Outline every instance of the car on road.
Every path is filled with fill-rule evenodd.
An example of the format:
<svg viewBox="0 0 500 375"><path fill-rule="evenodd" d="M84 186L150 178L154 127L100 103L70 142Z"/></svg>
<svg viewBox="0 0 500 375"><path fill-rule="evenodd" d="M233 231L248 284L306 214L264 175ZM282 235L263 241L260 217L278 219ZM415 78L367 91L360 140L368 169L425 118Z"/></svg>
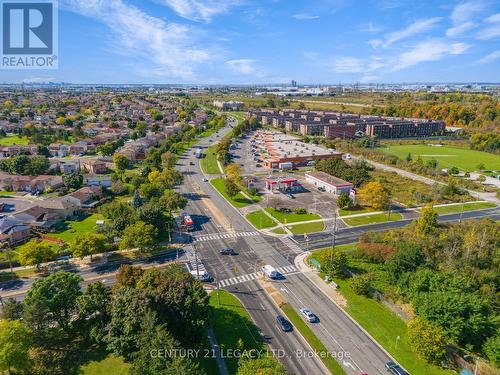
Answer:
<svg viewBox="0 0 500 375"><path fill-rule="evenodd" d="M390 374L397 375L409 375L406 371L397 364L394 362L390 361L385 364L386 369Z"/></svg>
<svg viewBox="0 0 500 375"><path fill-rule="evenodd" d="M223 255L237 255L237 254L234 249L230 248L227 248L220 250L220 254Z"/></svg>
<svg viewBox="0 0 500 375"><path fill-rule="evenodd" d="M202 181L204 182L208 182L208 179L207 178L203 178Z"/></svg>
<svg viewBox="0 0 500 375"><path fill-rule="evenodd" d="M192 166L195 165L194 162L190 161L192 162L188 162L190 163L188 164Z"/></svg>
<svg viewBox="0 0 500 375"><path fill-rule="evenodd" d="M310 310L306 308L302 308L301 307L300 312L303 316L308 322L313 323L318 321L318 317Z"/></svg>
<svg viewBox="0 0 500 375"><path fill-rule="evenodd" d="M295 196L293 194L289 193L287 193L287 196L292 199L295 199Z"/></svg>
<svg viewBox="0 0 500 375"><path fill-rule="evenodd" d="M279 315L276 317L276 321L280 329L284 332L289 332L293 330L293 327L289 321L281 315Z"/></svg>

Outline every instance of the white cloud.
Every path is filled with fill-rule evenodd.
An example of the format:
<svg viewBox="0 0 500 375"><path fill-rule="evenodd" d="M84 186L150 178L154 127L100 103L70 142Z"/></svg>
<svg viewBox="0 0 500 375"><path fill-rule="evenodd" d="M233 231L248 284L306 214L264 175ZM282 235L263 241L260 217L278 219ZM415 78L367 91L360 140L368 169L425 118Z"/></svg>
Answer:
<svg viewBox="0 0 500 375"><path fill-rule="evenodd" d="M457 4L454 8L450 16L452 22L452 26L446 31L446 35L450 37L456 37L471 29L475 28L477 26L471 21L477 13L479 13L485 9L486 5L483 1L474 0Z"/></svg>
<svg viewBox="0 0 500 375"><path fill-rule="evenodd" d="M227 12L232 7L240 4L242 0L156 0L157 2L168 6L181 17L194 21L202 21L209 22L216 16Z"/></svg>
<svg viewBox="0 0 500 375"><path fill-rule="evenodd" d="M373 48L378 48L379 46L388 47L394 43L411 37L421 33L429 30L437 24L442 18L437 17L426 19L421 19L414 22L404 29L403 29L386 34L383 39L376 39L369 42Z"/></svg>
<svg viewBox="0 0 500 375"><path fill-rule="evenodd" d="M488 23L496 23L500 22L500 13L496 13L488 17L485 21Z"/></svg>
<svg viewBox="0 0 500 375"><path fill-rule="evenodd" d="M368 33L373 34L380 32L382 29L383 28L374 25L373 22L369 22L369 23L360 27L360 31Z"/></svg>
<svg viewBox="0 0 500 375"><path fill-rule="evenodd" d="M486 40L493 39L499 37L500 37L500 23L497 24L490 27L487 27L479 31L477 35L477 38L482 40Z"/></svg>
<svg viewBox="0 0 500 375"><path fill-rule="evenodd" d="M471 19L471 17L480 12L484 9L486 4L481 1L474 0L462 3L455 6L451 14L452 21L455 25L461 23L465 22Z"/></svg>
<svg viewBox="0 0 500 375"><path fill-rule="evenodd" d="M363 60L357 58L347 57L342 57L334 60L334 70L339 73L359 73L364 72L366 68L364 67Z"/></svg>
<svg viewBox="0 0 500 375"><path fill-rule="evenodd" d="M255 66L256 60L250 59L236 59L232 60L225 61L225 65L231 70L235 73L248 75L253 74L257 74L259 73L257 67Z"/></svg>
<svg viewBox="0 0 500 375"><path fill-rule="evenodd" d="M455 37L459 35L464 33L466 31L475 28L476 26L474 23L470 22L465 22L461 24L447 29L446 34L449 37Z"/></svg>
<svg viewBox="0 0 500 375"><path fill-rule="evenodd" d="M458 55L463 53L470 47L466 44L462 43L450 43L445 40L432 39L417 44L414 48L409 51L403 53L396 57L390 70L393 71L404 69L424 62L441 60L443 58L449 55Z"/></svg>
<svg viewBox="0 0 500 375"><path fill-rule="evenodd" d="M320 18L319 16L315 15L307 14L303 13L300 13L292 15L292 17L298 20L312 20Z"/></svg>
<svg viewBox="0 0 500 375"><path fill-rule="evenodd" d="M500 50L497 50L485 56L477 61L476 64L486 64L494 61L500 58Z"/></svg>
<svg viewBox="0 0 500 375"><path fill-rule="evenodd" d="M114 52L122 55L134 57L138 60L142 59L138 69L144 71L151 70L155 75L187 79L193 79L195 66L209 59L210 53L206 50L195 46L191 36L192 30L186 26L167 22L159 18L148 15L136 7L126 4L121 0L63 0L60 5L66 10L80 14L97 20L103 23L112 31L111 40ZM153 63L153 66L145 66L148 62Z"/></svg>
<svg viewBox="0 0 500 375"><path fill-rule="evenodd" d="M496 13L487 18L486 18L485 22L491 25L492 26L487 26L478 32L477 37L479 39L484 40L493 39L499 37L500 37L500 13Z"/></svg>

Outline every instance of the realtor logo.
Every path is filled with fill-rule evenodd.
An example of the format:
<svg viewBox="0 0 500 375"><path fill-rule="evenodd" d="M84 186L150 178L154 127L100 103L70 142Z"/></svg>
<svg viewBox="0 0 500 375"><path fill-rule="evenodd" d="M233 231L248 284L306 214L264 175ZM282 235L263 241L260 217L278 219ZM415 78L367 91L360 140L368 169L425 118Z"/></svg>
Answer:
<svg viewBox="0 0 500 375"><path fill-rule="evenodd" d="M0 0L1 8L1 61L0 69L52 69L57 68L57 4L55 0L39 0L35 1L25 0Z"/></svg>

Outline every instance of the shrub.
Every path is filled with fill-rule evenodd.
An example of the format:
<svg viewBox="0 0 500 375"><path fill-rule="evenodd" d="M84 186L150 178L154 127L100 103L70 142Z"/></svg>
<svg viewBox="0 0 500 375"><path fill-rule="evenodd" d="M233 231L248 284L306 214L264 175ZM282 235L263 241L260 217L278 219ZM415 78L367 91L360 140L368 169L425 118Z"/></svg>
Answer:
<svg viewBox="0 0 500 375"><path fill-rule="evenodd" d="M372 284L372 274L362 274L360 275L355 275L350 281L350 286L354 293L359 295L363 295L369 297L371 297L374 291Z"/></svg>
<svg viewBox="0 0 500 375"><path fill-rule="evenodd" d="M304 208L296 208L294 211L294 213L299 215L306 214L307 214L307 210Z"/></svg>
<svg viewBox="0 0 500 375"><path fill-rule="evenodd" d="M388 259L395 253L395 249L390 245L382 243L372 243L360 242L358 245L358 251L360 256L374 262L380 263L384 262Z"/></svg>
<svg viewBox="0 0 500 375"><path fill-rule="evenodd" d="M424 319L418 317L411 320L408 324L408 341L412 349L422 358L429 362L437 363L446 355L446 344L443 330Z"/></svg>

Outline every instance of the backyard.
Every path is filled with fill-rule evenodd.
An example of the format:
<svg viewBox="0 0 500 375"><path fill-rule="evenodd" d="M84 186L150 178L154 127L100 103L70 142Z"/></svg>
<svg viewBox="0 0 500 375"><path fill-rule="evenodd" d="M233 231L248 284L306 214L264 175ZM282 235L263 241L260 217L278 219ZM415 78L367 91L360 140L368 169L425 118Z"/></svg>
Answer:
<svg viewBox="0 0 500 375"><path fill-rule="evenodd" d="M0 138L0 146L5 146L20 145L24 146L29 144L29 138L25 136L21 137L17 135L9 135L6 137Z"/></svg>
<svg viewBox="0 0 500 375"><path fill-rule="evenodd" d="M93 214L80 221L66 221L65 223L68 228L62 231L54 233L50 233L48 237L53 237L64 241L69 243L75 239L79 235L85 233L90 232L95 230L97 220L101 220L104 218L99 214Z"/></svg>

